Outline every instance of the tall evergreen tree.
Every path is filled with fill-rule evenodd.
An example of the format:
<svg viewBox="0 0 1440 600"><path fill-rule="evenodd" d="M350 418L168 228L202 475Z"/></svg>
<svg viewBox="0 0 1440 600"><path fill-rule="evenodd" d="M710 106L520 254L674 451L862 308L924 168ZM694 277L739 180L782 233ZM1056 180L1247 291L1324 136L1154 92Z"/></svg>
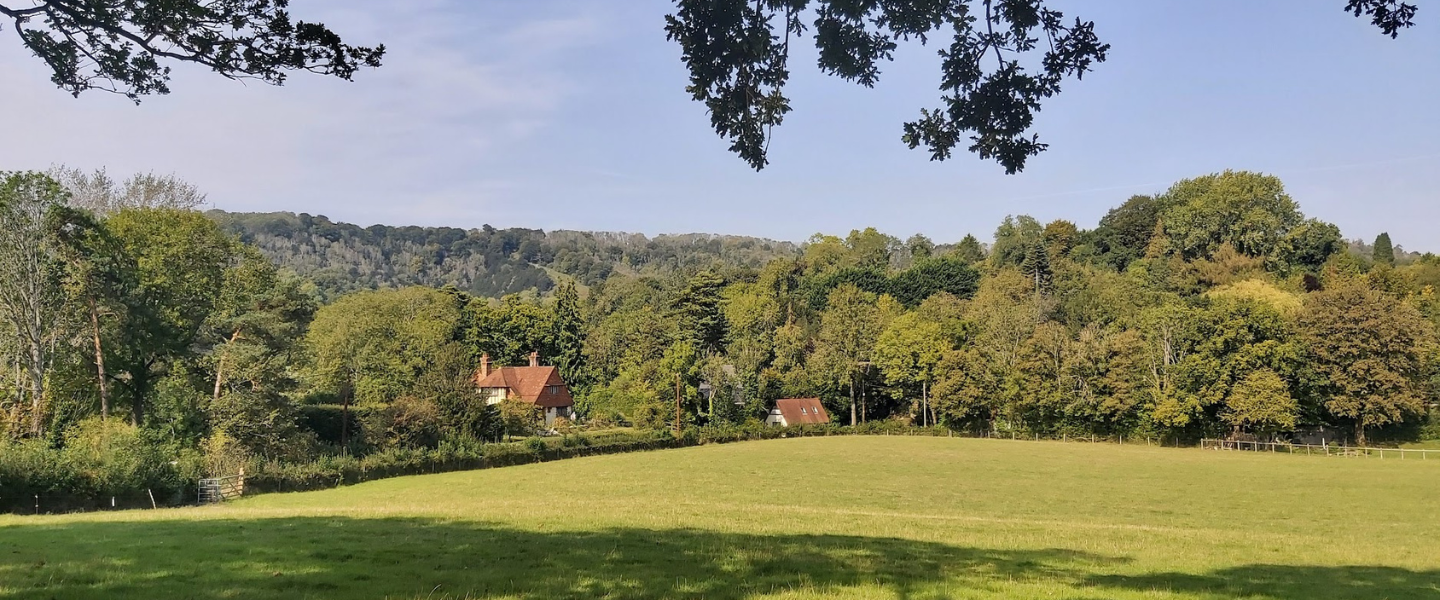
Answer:
<svg viewBox="0 0 1440 600"><path fill-rule="evenodd" d="M579 295L573 282L565 282L560 285L556 292L555 317L553 323L554 330L552 340L553 349L556 354L554 358L563 378L573 386L584 383L584 356L583 352L584 330L584 323L581 315Z"/></svg>
<svg viewBox="0 0 1440 600"><path fill-rule="evenodd" d="M719 352L723 347L726 334L726 324L722 308L722 292L725 285L725 280L711 270L704 270L691 277L686 287L674 303L674 307L678 313L680 324L680 336L683 340L690 341L699 352L706 353Z"/></svg>
<svg viewBox="0 0 1440 600"><path fill-rule="evenodd" d="M1022 272L1030 279L1034 286L1034 292L1040 293L1048 289L1053 277L1053 273L1050 263L1048 253L1043 242L1037 240L1027 251L1020 267Z"/></svg>
<svg viewBox="0 0 1440 600"><path fill-rule="evenodd" d="M1372 250L1373 262L1377 265L1394 266L1395 262L1395 258L1393 246L1391 239L1387 232L1383 232L1377 236L1374 242Z"/></svg>
<svg viewBox="0 0 1440 600"><path fill-rule="evenodd" d="M951 256L955 259L968 264L973 264L984 260L985 256L983 248L977 239L971 234L967 234L956 246Z"/></svg>

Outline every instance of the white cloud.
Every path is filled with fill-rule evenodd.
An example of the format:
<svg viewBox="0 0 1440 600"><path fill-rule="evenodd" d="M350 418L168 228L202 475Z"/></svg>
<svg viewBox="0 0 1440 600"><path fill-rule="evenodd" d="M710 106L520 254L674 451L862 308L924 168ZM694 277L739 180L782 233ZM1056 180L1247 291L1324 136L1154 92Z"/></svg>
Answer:
<svg viewBox="0 0 1440 600"><path fill-rule="evenodd" d="M119 97L96 92L73 99L50 84L45 67L10 38L0 38L1 114L19 115L0 129L0 168L43 168L56 162L85 167L107 166L114 173L151 170L176 173L199 184L220 207L235 210L290 210L341 215L354 221L410 221L407 210L442 219L443 207L481 207L514 186L486 167L491 160L542 131L566 101L581 92L564 71L564 58L599 39L598 19L561 4L552 15L503 14L510 7L451 0L329 0L296 6L296 18L325 22L353 44L385 43L388 50L383 68L359 72L354 83L299 72L280 89L256 83L238 84L189 65L177 65L171 96L146 98L138 107Z"/></svg>

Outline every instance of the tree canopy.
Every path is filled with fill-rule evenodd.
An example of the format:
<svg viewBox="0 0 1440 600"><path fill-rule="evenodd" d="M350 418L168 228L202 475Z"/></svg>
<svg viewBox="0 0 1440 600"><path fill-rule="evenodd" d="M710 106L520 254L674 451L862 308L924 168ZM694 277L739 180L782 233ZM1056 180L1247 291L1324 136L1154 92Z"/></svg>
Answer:
<svg viewBox="0 0 1440 600"><path fill-rule="evenodd" d="M23 45L50 67L54 84L74 95L93 89L120 94L138 102L141 96L168 93L171 68L166 61L195 63L229 79L253 79L280 86L292 71L304 71L350 79L361 67L379 67L386 48L350 46L323 24L292 20L288 11L289 0L183 0L176 2L90 2L70 0L46 0L18 4L7 1L0 5L0 15L8 16Z"/></svg>
<svg viewBox="0 0 1440 600"><path fill-rule="evenodd" d="M1009 175L1023 170L1028 159L1048 148L1031 129L1043 101L1060 93L1067 79L1079 80L1107 59L1111 46L1100 39L1094 22L1068 17L1044 0L993 0L856 2L841 0L676 0L676 11L666 17L666 35L679 45L691 78L686 92L705 105L715 132L730 143L730 150L756 170L766 167L772 132L792 109L784 89L790 77L790 44L812 30L820 71L870 88L877 84L883 63L892 59L900 41L942 39L939 107L921 109L917 119L903 123L901 140L911 148L925 147L933 161L949 159L957 146L1001 165ZM1373 23L1392 38L1413 24L1416 6L1396 0L1348 0L1346 10Z"/></svg>

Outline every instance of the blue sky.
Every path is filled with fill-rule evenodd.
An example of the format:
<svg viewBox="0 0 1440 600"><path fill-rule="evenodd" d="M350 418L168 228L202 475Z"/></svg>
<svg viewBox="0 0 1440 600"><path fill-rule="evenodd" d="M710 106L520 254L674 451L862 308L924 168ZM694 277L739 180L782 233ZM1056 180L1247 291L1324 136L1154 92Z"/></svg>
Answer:
<svg viewBox="0 0 1440 600"><path fill-rule="evenodd" d="M1069 219L1086 228L1131 194L1160 191L1177 179L1233 168L1278 174L1307 214L1337 223L1348 237L1370 238L1384 230L1407 249L1440 251L1440 7L1422 5L1418 26L1392 41L1366 22L1344 14L1340 0L1060 1L1055 6L1097 23L1097 33L1113 46L1109 62L1044 105L1036 129L1051 148L1016 176L964 152L941 164L900 144L900 125L926 107L938 106L935 47L903 46L873 90L817 74L812 47L796 53L790 94L795 111L775 133L769 169L757 174L726 150L727 144L711 133L703 107L689 100L678 48L664 39L662 18L673 6L664 0L295 0L295 15L328 23L354 43L384 42L391 50L385 68L360 74L354 83L298 74L284 88L230 82L191 68L178 67L171 96L148 98L139 106L98 92L74 99L55 89L41 66L8 35L0 36L1 169L106 166L115 174L150 170L176 173L207 190L214 205L227 210L307 212L356 223L557 228L665 233L704 231L797 240L871 225L903 238L918 231L944 243L972 232L986 240L1006 213Z"/></svg>

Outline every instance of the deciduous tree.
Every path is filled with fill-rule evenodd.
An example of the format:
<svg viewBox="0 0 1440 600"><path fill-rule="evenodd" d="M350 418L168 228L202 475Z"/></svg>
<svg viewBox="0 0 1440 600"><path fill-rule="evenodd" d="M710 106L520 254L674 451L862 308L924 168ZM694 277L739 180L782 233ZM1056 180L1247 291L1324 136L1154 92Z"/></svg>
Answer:
<svg viewBox="0 0 1440 600"><path fill-rule="evenodd" d="M854 425L857 421L857 409L855 401L855 381L861 362L869 361L876 340L883 327L881 311L877 308L875 296L852 285L842 285L831 292L821 322L816 351L828 366L828 371L839 375L849 388L850 423Z"/></svg>
<svg viewBox="0 0 1440 600"><path fill-rule="evenodd" d="M919 314L912 312L893 319L878 336L873 351L873 362L884 374L887 383L895 387L896 392L903 395L919 386L921 394L921 423L927 426L934 423L929 400L929 388L934 383L937 366L950 347L939 323L924 319Z"/></svg>
<svg viewBox="0 0 1440 600"><path fill-rule="evenodd" d="M136 269L134 262L123 250L119 242L102 223L85 210L66 207L60 207L52 211L47 229L65 266L61 283L70 304L84 314L93 352L101 420L108 418L111 409L109 377L104 366L107 348L113 353L113 333L123 325L127 312L125 302L135 285Z"/></svg>
<svg viewBox="0 0 1440 600"><path fill-rule="evenodd" d="M55 276L60 266L59 254L48 229L48 219L62 204L65 198L64 190L52 179L40 173L0 173L0 307L19 344L21 352L20 363L25 365L28 383L31 436L39 436L42 431L46 376L51 364L57 325L60 320L61 290Z"/></svg>
<svg viewBox="0 0 1440 600"><path fill-rule="evenodd" d="M1291 396L1288 385L1278 374L1268 369L1259 369L1246 374L1231 390L1225 401L1225 407L1220 416L1237 430L1247 429L1260 434L1271 434L1292 429L1296 425L1299 408L1298 402Z"/></svg>
<svg viewBox="0 0 1440 600"><path fill-rule="evenodd" d="M1393 297L1359 285L1352 284L1315 293L1308 297L1298 323L1310 366L1323 380L1317 387L1326 408L1332 415L1352 421L1357 444L1365 445L1367 428L1403 421L1423 411L1427 360L1434 347L1435 331L1415 308Z"/></svg>
<svg viewBox="0 0 1440 600"><path fill-rule="evenodd" d="M174 360L188 355L203 323L214 309L236 247L234 240L222 232L212 220L197 212L165 208L123 209L107 219L106 224L136 268L134 289L126 297L127 316L123 344L118 353L118 382L130 393L133 423L143 424L145 406L157 376L163 374Z"/></svg>

